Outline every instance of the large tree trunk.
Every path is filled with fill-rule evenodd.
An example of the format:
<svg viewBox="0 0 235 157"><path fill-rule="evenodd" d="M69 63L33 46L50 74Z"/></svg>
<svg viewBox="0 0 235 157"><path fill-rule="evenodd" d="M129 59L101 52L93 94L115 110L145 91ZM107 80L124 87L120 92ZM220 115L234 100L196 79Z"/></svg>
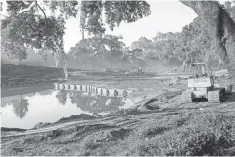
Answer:
<svg viewBox="0 0 235 157"><path fill-rule="evenodd" d="M215 50L221 59L231 75L235 81L235 24L231 17L230 16L217 1L181 1L183 4L193 9L199 16L203 17L204 20L207 25L207 29L210 34L212 39L214 39L214 44L216 48Z"/></svg>

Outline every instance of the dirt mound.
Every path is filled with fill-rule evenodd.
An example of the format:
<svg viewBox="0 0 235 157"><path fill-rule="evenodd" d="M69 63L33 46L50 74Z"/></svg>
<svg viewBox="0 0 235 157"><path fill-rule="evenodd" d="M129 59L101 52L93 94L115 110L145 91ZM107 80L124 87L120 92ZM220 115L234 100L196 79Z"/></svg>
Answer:
<svg viewBox="0 0 235 157"><path fill-rule="evenodd" d="M160 108L158 104L158 99L152 99L150 100L143 105L143 107L144 107L150 110L155 110Z"/></svg>
<svg viewBox="0 0 235 157"><path fill-rule="evenodd" d="M143 104L141 108L143 107L149 110L155 110L160 109L160 105L165 104L163 103L167 103L172 99L181 94L181 91L176 91L178 92L171 92L162 94L156 97L149 100Z"/></svg>

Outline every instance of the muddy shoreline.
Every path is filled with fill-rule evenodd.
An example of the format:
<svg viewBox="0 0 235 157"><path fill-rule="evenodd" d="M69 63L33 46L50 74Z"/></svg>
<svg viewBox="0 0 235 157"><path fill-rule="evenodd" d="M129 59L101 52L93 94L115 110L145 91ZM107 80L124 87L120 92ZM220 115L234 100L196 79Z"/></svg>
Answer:
<svg viewBox="0 0 235 157"><path fill-rule="evenodd" d="M131 95L127 96L132 100L135 105L130 108L126 109L122 109L113 113L104 116L100 115L94 115L93 118L103 118L114 115L119 116L126 114L139 114L143 108L141 108L141 103L142 105L152 99L155 100L156 98L159 99L163 99L160 97L166 97L169 99L168 97L173 97L180 94L182 90L177 89L177 88L173 90L173 93L171 90L163 89L163 88L158 91L155 91L155 89L160 87L160 83L164 82L164 80L144 79L149 83L147 84L141 84L142 80L132 81L131 85L130 82L125 80L120 82L113 81L113 82L106 83L102 82L103 85L110 88L114 87L129 88L135 91ZM55 122L49 123L47 125L43 125L43 127L50 126L55 126L55 125L71 121L81 120L85 119L79 115L72 115L69 117L63 118ZM93 81L91 80L87 82L86 81L82 83L88 83L94 85L100 85L98 86L102 85L99 82L101 81ZM153 88L152 89L151 84L155 84L155 88ZM151 88L144 88L150 86ZM26 129L29 130L34 129L32 128L30 129ZM171 85L170 88L172 88ZM47 88L49 87L44 87ZM19 90L21 89L20 87ZM165 96L163 95L166 94ZM85 115L88 116L90 115Z"/></svg>
<svg viewBox="0 0 235 157"><path fill-rule="evenodd" d="M143 79L132 81L128 80L128 81L124 80L117 82L113 80L113 82L108 82L104 85L109 88L114 87L119 87L132 89L134 92L128 96L132 100L135 105L127 109L123 109L106 115L100 115L96 114L92 116L83 114L81 115L72 115L68 117L64 117L54 122L47 122L40 125L35 127L29 129L15 128L5 128L0 131L9 132L16 132L19 130L34 130L36 129L50 127L69 122L80 121L84 120L99 119L106 118L110 116L121 116L136 115L141 114L162 112L163 111L168 110L168 106L173 107L171 106L180 105L179 97L186 88L186 82L187 84L186 78L182 78L178 76L170 79L155 79L149 78L145 79L146 83L142 83ZM99 81L93 81L91 80L87 82L86 81L82 83L88 83L91 85L100 85ZM74 78L68 81L72 82L75 80ZM227 80L227 84L228 82L230 80Z"/></svg>

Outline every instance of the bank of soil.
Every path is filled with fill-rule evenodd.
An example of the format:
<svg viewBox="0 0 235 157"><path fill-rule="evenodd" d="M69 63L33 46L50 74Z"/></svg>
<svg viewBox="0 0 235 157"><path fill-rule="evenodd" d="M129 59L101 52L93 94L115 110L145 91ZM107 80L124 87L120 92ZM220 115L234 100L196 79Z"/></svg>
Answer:
<svg viewBox="0 0 235 157"><path fill-rule="evenodd" d="M182 91L186 89L186 79L181 77L176 77L169 79L155 79L151 76L147 77L139 77L135 79L136 75L129 75L129 81L126 77L120 78L107 75L105 78L101 76L96 80L86 81L95 86L105 86L111 88L115 87L129 89L133 91L129 97L134 105L132 107L128 106L117 112L106 116L72 116L68 118L62 119L52 124L25 131L9 130L2 130L2 151L2 155L18 155L33 155L37 156L42 155L67 155L116 155L133 155L137 156L142 155L217 155L235 155L235 119L233 115L235 115L235 93L226 96L226 102L220 103L215 103L201 102L182 104L180 100L180 95ZM229 76L221 76L220 78L224 84L231 82ZM77 81L71 77L69 81ZM102 79L107 79L112 81L102 81ZM89 72L86 77L89 77Z"/></svg>

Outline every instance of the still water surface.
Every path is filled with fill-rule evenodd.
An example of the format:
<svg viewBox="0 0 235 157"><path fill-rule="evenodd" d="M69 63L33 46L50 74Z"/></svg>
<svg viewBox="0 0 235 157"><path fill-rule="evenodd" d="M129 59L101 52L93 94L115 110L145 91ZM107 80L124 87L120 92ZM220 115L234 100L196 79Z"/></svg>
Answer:
<svg viewBox="0 0 235 157"><path fill-rule="evenodd" d="M117 111L123 108L130 108L133 104L131 100L122 98L116 98L99 96L85 92L71 91L58 91L51 89L42 91L31 93L23 95L19 95L7 97L3 97L1 100L1 108L2 118L1 127L18 128L23 128L27 129L32 128L39 122L53 122L57 121L63 117L68 117L72 115L89 114L87 115L101 114L105 114Z"/></svg>

